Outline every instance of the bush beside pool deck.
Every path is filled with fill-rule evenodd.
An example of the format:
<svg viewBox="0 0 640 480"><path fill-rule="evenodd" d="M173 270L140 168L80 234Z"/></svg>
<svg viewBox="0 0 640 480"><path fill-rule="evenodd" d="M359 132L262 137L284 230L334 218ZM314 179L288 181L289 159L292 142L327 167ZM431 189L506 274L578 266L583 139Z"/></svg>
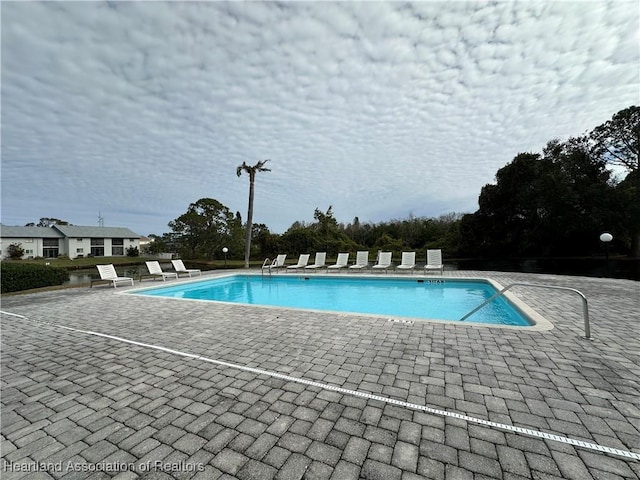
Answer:
<svg viewBox="0 0 640 480"><path fill-rule="evenodd" d="M581 300L568 292L515 286L511 292L554 327L534 329L424 321L404 322L369 316L203 302L177 302L171 299L121 294L133 288L77 288L3 297L1 320L2 361L1 384L2 478L26 478L39 467L38 478L75 478L82 469L94 478L108 478L117 467L122 479L151 474L153 478L301 478L302 474L325 479L497 478L640 479L640 283L628 280L498 272L445 271L445 278L488 278L504 286L518 281L579 289L588 297L591 321L591 339L585 339ZM203 272L203 276L218 276L225 272Z"/></svg>

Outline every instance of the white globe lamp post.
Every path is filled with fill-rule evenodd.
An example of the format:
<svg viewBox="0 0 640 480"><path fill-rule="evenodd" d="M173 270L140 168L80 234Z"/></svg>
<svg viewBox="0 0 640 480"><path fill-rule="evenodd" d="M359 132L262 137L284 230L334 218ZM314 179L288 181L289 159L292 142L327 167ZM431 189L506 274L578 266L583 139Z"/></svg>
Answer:
<svg viewBox="0 0 640 480"><path fill-rule="evenodd" d="M600 241L604 243L605 247L606 257L606 262L607 274L608 278L610 276L609 255L609 244L613 239L613 235L607 232L605 232L600 235Z"/></svg>

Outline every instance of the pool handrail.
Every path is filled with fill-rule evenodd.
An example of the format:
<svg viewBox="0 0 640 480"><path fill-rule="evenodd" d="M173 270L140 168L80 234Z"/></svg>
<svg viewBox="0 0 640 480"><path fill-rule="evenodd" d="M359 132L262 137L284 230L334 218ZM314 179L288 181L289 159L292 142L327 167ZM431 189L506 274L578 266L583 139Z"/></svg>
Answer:
<svg viewBox="0 0 640 480"><path fill-rule="evenodd" d="M564 287L542 284L537 284L518 282L510 284L490 297L478 306L463 316L459 321L464 321L474 313L493 301L498 297L503 295L506 291L515 286L535 287L553 289L558 290L571 291L579 295L582 300L585 336L588 340L590 337L590 332L589 315L587 298L583 293L576 289Z"/></svg>

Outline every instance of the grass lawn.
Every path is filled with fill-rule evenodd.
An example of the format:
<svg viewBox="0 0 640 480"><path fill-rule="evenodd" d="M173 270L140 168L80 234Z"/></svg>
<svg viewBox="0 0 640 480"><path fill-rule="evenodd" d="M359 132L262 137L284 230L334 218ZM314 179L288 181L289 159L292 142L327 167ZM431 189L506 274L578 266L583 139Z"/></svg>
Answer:
<svg viewBox="0 0 640 480"><path fill-rule="evenodd" d="M44 265L47 263L52 266L64 268L71 270L84 269L94 267L99 264L130 265L135 265L144 264L145 261L153 259L142 257L114 256L112 257L86 257L74 259L64 258L43 258L23 260L17 260L22 263L28 263Z"/></svg>
<svg viewBox="0 0 640 480"><path fill-rule="evenodd" d="M90 269L100 264L112 264L115 266L129 266L144 265L144 261L157 261L168 264L169 260L154 258L156 257L143 257L113 256L111 257L86 257L73 259L65 258L43 258L23 260L2 260L5 261L18 261L22 263L30 263L44 265L48 263L49 265L64 268L71 271ZM210 269L221 269L225 268L225 261L222 259L213 260L197 259L195 260L184 260L186 265L193 265L194 268ZM234 260L228 259L226 263L226 268L231 269L239 269L244 268L244 260ZM250 261L251 268L259 268L262 264L262 260Z"/></svg>

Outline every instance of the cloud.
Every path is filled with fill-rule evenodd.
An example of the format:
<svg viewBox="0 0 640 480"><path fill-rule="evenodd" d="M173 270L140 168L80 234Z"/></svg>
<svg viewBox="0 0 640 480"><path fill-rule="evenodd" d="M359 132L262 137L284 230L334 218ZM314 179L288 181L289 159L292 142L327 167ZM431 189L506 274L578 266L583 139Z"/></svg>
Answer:
<svg viewBox="0 0 640 480"><path fill-rule="evenodd" d="M20 225L49 215L80 224L95 224L100 211L109 225L126 226L141 234L168 232L167 223L186 211L189 204L203 197L215 198L235 211L246 212L248 181L235 175L235 166L270 158L272 171L258 176L255 220L280 233L296 220L311 221L315 207L325 210L330 204L339 220L379 221L407 214L435 216L452 211L474 211L481 186L492 181L496 171L521 151L539 151L551 138L582 134L638 100L638 13L629 2L592 2L588 4L543 1L522 4L473 2L359 3L179 2L57 3L10 2L2 5L2 223Z"/></svg>

